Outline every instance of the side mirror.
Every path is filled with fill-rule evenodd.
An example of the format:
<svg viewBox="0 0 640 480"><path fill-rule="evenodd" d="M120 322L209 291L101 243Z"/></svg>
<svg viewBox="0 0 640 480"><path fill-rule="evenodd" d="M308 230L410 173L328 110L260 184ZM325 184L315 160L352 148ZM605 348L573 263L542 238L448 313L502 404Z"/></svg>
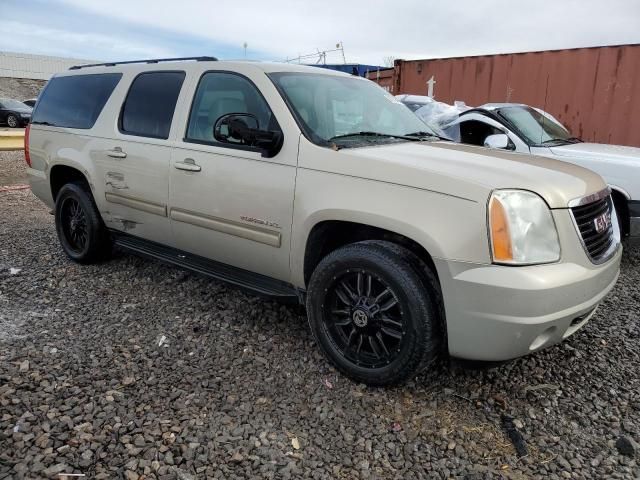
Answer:
<svg viewBox="0 0 640 480"><path fill-rule="evenodd" d="M484 142L484 146L489 148L498 149L509 149L509 137L505 134L495 134L487 136Z"/></svg>
<svg viewBox="0 0 640 480"><path fill-rule="evenodd" d="M268 158L276 155L282 146L283 140L282 132L274 131L260 130L258 121L255 115L244 113L233 113L221 116L215 123L213 127L213 136L218 142L254 147L263 150L263 156Z"/></svg>

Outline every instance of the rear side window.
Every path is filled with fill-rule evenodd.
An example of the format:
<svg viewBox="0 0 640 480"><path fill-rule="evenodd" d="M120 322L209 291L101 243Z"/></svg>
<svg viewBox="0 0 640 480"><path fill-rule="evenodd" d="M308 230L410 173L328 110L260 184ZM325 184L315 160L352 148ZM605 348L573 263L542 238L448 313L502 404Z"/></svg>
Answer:
<svg viewBox="0 0 640 480"><path fill-rule="evenodd" d="M120 73L111 73L107 74L81 75L55 77L50 80L39 99L37 107L32 116L32 123L49 125L59 127L83 129L89 129L93 127L105 104L122 76Z"/></svg>
<svg viewBox="0 0 640 480"><path fill-rule="evenodd" d="M185 72L151 72L138 75L132 83L122 109L120 121L120 131L125 134L162 139L168 138L174 112L181 87L185 77Z"/></svg>

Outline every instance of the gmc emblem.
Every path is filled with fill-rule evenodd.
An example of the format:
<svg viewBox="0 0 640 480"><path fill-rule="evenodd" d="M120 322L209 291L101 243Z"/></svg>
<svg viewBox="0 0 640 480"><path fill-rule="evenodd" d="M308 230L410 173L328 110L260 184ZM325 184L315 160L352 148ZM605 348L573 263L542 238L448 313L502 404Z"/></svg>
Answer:
<svg viewBox="0 0 640 480"><path fill-rule="evenodd" d="M596 232L601 233L605 232L611 225L611 212L607 212L601 215L600 215L593 220Z"/></svg>

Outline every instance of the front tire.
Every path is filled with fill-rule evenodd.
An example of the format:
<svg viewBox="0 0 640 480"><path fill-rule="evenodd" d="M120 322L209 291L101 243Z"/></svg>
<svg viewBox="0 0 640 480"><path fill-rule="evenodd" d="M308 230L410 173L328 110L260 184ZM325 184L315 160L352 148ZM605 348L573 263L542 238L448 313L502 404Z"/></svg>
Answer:
<svg viewBox="0 0 640 480"><path fill-rule="evenodd" d="M367 241L351 244L336 250L323 259L312 274L307 294L307 311L312 332L322 351L338 370L354 380L373 386L385 386L402 383L422 370L438 356L442 341L439 292L432 273L414 254L400 246L384 241Z"/></svg>
<svg viewBox="0 0 640 480"><path fill-rule="evenodd" d="M55 220L57 234L62 247L69 258L76 262L85 264L94 263L107 258L111 252L112 248L111 240L88 187L82 183L68 183L61 188L56 198L55 209Z"/></svg>
<svg viewBox="0 0 640 480"><path fill-rule="evenodd" d="M7 117L7 125L11 128L16 128L19 126L19 122L18 118L14 115L13 114L9 114Z"/></svg>

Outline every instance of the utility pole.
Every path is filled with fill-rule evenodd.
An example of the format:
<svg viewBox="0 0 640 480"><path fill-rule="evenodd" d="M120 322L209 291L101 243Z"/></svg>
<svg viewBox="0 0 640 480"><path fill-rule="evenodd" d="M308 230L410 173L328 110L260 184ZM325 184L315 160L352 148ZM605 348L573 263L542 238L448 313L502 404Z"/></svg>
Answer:
<svg viewBox="0 0 640 480"><path fill-rule="evenodd" d="M243 43L244 53L244 57L246 60L247 56L247 49L248 45L246 41Z"/></svg>

